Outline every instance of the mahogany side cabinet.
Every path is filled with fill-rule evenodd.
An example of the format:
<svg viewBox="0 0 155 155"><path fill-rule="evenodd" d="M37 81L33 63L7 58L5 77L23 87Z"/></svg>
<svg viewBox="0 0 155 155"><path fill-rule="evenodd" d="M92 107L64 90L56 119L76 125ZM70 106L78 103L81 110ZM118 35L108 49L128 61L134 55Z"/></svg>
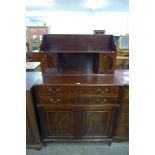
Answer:
<svg viewBox="0 0 155 155"><path fill-rule="evenodd" d="M112 35L72 35L52 34L48 34L43 36L42 42L40 47L40 51L37 56L41 63L42 72L27 73L28 78L27 83L28 90L31 90L33 101L32 117L28 117L28 121L32 118L35 125L35 132L31 130L32 135L27 137L32 141L39 144L54 141L107 141L110 145L113 140L128 140L128 104L128 71L122 70L115 70L116 46ZM28 137L34 137L32 139Z"/></svg>

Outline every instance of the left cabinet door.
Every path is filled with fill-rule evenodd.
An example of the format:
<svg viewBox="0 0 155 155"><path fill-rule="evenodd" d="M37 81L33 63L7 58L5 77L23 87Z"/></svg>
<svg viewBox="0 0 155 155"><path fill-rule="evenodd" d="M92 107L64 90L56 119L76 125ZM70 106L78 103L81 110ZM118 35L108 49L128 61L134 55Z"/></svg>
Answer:
<svg viewBox="0 0 155 155"><path fill-rule="evenodd" d="M38 107L41 126L42 129L43 141L49 141L55 139L73 139L76 137L76 133L75 128L76 130L76 124L75 124L77 117L76 110L74 110L74 107L65 106L67 107L49 105L40 105L42 106Z"/></svg>

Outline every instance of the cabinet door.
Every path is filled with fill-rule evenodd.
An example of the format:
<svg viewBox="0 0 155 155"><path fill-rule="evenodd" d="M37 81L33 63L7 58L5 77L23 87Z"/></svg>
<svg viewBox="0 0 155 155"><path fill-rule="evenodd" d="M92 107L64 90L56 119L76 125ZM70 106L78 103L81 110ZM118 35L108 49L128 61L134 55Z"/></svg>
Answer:
<svg viewBox="0 0 155 155"><path fill-rule="evenodd" d="M114 122L114 118L116 109L116 107L95 107L91 106L93 107L86 108L82 110L82 116L83 120L82 129L82 134L83 132L82 138L87 138L85 139L94 138L102 139L107 138L111 138L112 130Z"/></svg>
<svg viewBox="0 0 155 155"><path fill-rule="evenodd" d="M42 105L40 108L40 118L42 130L43 138L44 140L61 139L71 139L75 138L75 132L76 124L75 126L76 118L76 113L73 107L67 107L46 105Z"/></svg>

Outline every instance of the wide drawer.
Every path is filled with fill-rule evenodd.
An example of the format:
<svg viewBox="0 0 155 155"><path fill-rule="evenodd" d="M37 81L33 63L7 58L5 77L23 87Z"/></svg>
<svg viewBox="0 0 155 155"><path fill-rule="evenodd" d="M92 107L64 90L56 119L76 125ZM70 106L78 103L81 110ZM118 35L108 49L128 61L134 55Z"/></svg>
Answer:
<svg viewBox="0 0 155 155"><path fill-rule="evenodd" d="M59 95L54 96L56 95L52 95L50 96L39 96L40 102L40 104L56 104L54 105L61 104L75 104L76 100L74 97L68 97L67 95L67 97Z"/></svg>
<svg viewBox="0 0 155 155"><path fill-rule="evenodd" d="M97 104L95 105L100 104L117 104L117 99L119 98L115 97L106 97L108 96L105 97L101 96L103 97L100 96L96 97L98 96L94 97L79 97L78 100L78 104Z"/></svg>
<svg viewBox="0 0 155 155"><path fill-rule="evenodd" d="M55 94L60 95L71 94L75 94L77 90L77 87L69 86L60 86L46 85L48 86L42 85L44 86L40 86L37 88L38 90L39 95L49 95L53 94L54 95Z"/></svg>
<svg viewBox="0 0 155 155"><path fill-rule="evenodd" d="M51 85L45 85L41 86L37 87L37 88L39 95L49 95L53 94L64 95L68 94L67 95L71 94L69 95L118 95L119 90L119 86L59 86L55 85L57 86Z"/></svg>
<svg viewBox="0 0 155 155"><path fill-rule="evenodd" d="M71 96L72 97L68 96L56 95L57 96L53 95L49 95L51 96L39 96L40 104L81 104L79 105L83 104L87 105L85 104L116 104L117 102L117 97L77 97L73 96L75 97Z"/></svg>
<svg viewBox="0 0 155 155"><path fill-rule="evenodd" d="M97 95L101 94L102 95L106 94L107 96L107 94L112 95L117 95L119 91L119 87L117 86L89 86L83 87L85 86L80 86L78 93L81 94L85 95L83 94Z"/></svg>

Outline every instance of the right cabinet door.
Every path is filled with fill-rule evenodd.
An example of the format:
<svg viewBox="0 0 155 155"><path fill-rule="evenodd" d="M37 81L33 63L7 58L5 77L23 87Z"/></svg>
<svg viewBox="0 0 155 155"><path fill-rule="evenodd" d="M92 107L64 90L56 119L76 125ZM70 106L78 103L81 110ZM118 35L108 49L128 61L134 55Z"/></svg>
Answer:
<svg viewBox="0 0 155 155"><path fill-rule="evenodd" d="M84 107L81 111L82 115L82 138L85 139L94 139L92 138L99 139L110 139L111 137L114 120L115 115L116 107L97 107L93 106L91 107L87 107L89 108Z"/></svg>

